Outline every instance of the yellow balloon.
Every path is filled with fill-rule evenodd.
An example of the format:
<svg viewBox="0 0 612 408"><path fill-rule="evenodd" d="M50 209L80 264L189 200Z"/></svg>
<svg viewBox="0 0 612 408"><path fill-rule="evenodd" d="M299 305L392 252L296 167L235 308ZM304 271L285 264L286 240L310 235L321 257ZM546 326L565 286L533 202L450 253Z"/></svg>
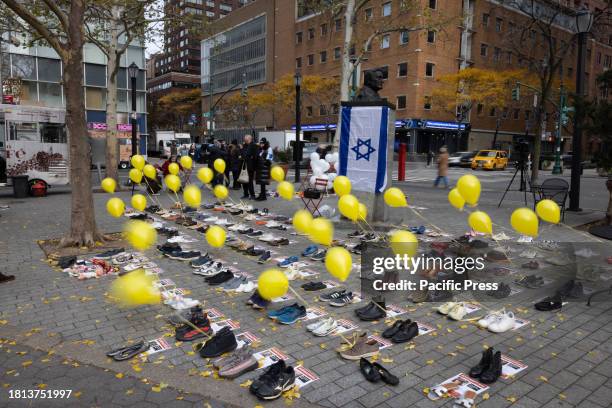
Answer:
<svg viewBox="0 0 612 408"><path fill-rule="evenodd" d="M560 219L560 208L557 203L549 199L545 199L538 202L536 206L536 212L539 217L544 221L555 224L559 223Z"/></svg>
<svg viewBox="0 0 612 408"><path fill-rule="evenodd" d="M401 256L406 255L409 257L413 257L416 253L418 248L418 240L414 234L408 231L404 230L400 230L393 233L389 240L392 251L396 254Z"/></svg>
<svg viewBox="0 0 612 408"><path fill-rule="evenodd" d="M220 184L214 187L213 192L215 196L216 197L221 200L226 199L229 193L229 192L226 186Z"/></svg>
<svg viewBox="0 0 612 408"><path fill-rule="evenodd" d="M288 201L291 201L294 197L294 187L292 183L286 181L282 181L278 184L277 189L279 196Z"/></svg>
<svg viewBox="0 0 612 408"><path fill-rule="evenodd" d="M113 194L116 188L116 181L112 178L108 177L104 179L103 179L101 183L101 186L104 191Z"/></svg>
<svg viewBox="0 0 612 408"><path fill-rule="evenodd" d="M348 194L350 194L351 190L351 182L349 178L345 176L338 176L334 179L333 183L333 187L334 191L338 196L342 196Z"/></svg>
<svg viewBox="0 0 612 408"><path fill-rule="evenodd" d="M129 170L129 177L131 181L137 184L140 184L142 180L143 174L141 170L134 168Z"/></svg>
<svg viewBox="0 0 612 408"><path fill-rule="evenodd" d="M120 303L125 306L135 306L153 304L158 304L161 300L161 296L159 291L153 284L155 279L154 275L147 275L143 269L140 269L119 277L112 282L110 291L110 295Z"/></svg>
<svg viewBox="0 0 612 408"><path fill-rule="evenodd" d="M165 177L165 183L168 188L172 191L176 193L180 188L181 186L181 181L179 177L173 174L170 174Z"/></svg>
<svg viewBox="0 0 612 408"><path fill-rule="evenodd" d="M475 231L487 234L492 234L492 222L488 214L482 211L475 211L469 215L468 219L468 223L471 228Z"/></svg>
<svg viewBox="0 0 612 408"><path fill-rule="evenodd" d="M523 235L534 237L538 236L538 218L535 212L528 208L523 207L515 210L512 214L510 219L511 225L515 231Z"/></svg>
<svg viewBox="0 0 612 408"><path fill-rule="evenodd" d="M330 274L342 282L344 282L349 276L352 269L352 259L350 254L344 247L333 247L328 250L325 257L325 264L326 268Z"/></svg>
<svg viewBox="0 0 612 408"><path fill-rule="evenodd" d="M384 197L385 203L391 207L406 207L407 203L406 198L403 192L399 188L393 187L385 190Z"/></svg>
<svg viewBox="0 0 612 408"><path fill-rule="evenodd" d="M150 165L151 164L146 164L143 169L143 172L144 174L147 178L155 180L157 177L157 171L154 166Z"/></svg>
<svg viewBox="0 0 612 408"><path fill-rule="evenodd" d="M477 204L481 193L481 185L479 180L476 176L468 174L460 177L457 183L457 189L460 194L465 200L469 205L474 206Z"/></svg>
<svg viewBox="0 0 612 408"><path fill-rule="evenodd" d="M198 179L204 184L206 184L210 183L214 175L211 169L207 167L203 167L198 170L197 175Z"/></svg>
<svg viewBox="0 0 612 408"><path fill-rule="evenodd" d="M360 202L359 205L359 217L360 219L365 221L367 217L368 212L367 208L364 204Z"/></svg>
<svg viewBox="0 0 612 408"><path fill-rule="evenodd" d="M131 199L131 203L132 207L139 211L144 211L145 207L146 209L147 202L146 197L141 194L134 194Z"/></svg>
<svg viewBox="0 0 612 408"><path fill-rule="evenodd" d="M184 201L190 206L194 208L198 208L201 203L201 192L200 188L194 185L189 185L185 187L183 194Z"/></svg>
<svg viewBox="0 0 612 408"><path fill-rule="evenodd" d="M457 188L453 188L449 193L448 195L448 199L451 205L456 208L462 211L465 205L465 200Z"/></svg>
<svg viewBox="0 0 612 408"><path fill-rule="evenodd" d="M313 220L312 214L308 210L300 210L296 211L293 217L292 223L297 232L302 233L308 233L310 225Z"/></svg>
<svg viewBox="0 0 612 408"><path fill-rule="evenodd" d="M312 220L309 227L308 232L309 237L312 242L327 246L331 245L333 238L334 228L332 223L328 219L321 217L319 217Z"/></svg>
<svg viewBox="0 0 612 408"><path fill-rule="evenodd" d="M279 166L273 166L271 170L271 178L276 181L278 182L282 182L285 178L285 173L283 169Z"/></svg>
<svg viewBox="0 0 612 408"><path fill-rule="evenodd" d="M258 291L261 297L267 300L271 300L282 296L286 294L289 287L289 283L285 274L281 271L277 269L269 269L260 274L258 281Z"/></svg>
<svg viewBox="0 0 612 408"><path fill-rule="evenodd" d="M108 213L112 216L116 218L121 217L123 214L125 209L125 205L123 201L119 198L115 197L108 199L106 206Z"/></svg>
<svg viewBox="0 0 612 408"><path fill-rule="evenodd" d="M146 162L143 156L141 155L135 155L131 157L131 163L132 165L135 169L142 170L145 165Z"/></svg>
<svg viewBox="0 0 612 408"><path fill-rule="evenodd" d="M217 247L218 248L223 246L225 242L226 238L226 232L223 228L219 226L214 225L210 226L206 232L206 239L209 245L213 247Z"/></svg>
<svg viewBox="0 0 612 408"><path fill-rule="evenodd" d="M225 172L226 164L224 160L220 158L219 158L215 160L213 164L216 171L220 173L224 173Z"/></svg>
<svg viewBox="0 0 612 408"><path fill-rule="evenodd" d="M359 215L359 201L352 194L346 194L341 196L338 202L338 206L340 213L354 222L358 219Z"/></svg>
<svg viewBox="0 0 612 408"><path fill-rule="evenodd" d="M170 163L168 167L168 170L171 175L178 175L180 170L180 168L178 164L176 163Z"/></svg>
<svg viewBox="0 0 612 408"><path fill-rule="evenodd" d="M150 224L144 221L138 220L133 220L126 224L124 231L127 241L137 250L143 251L155 244L157 237L157 233L154 227Z"/></svg>
<svg viewBox="0 0 612 408"><path fill-rule="evenodd" d="M181 157L179 161L182 167L186 169L191 169L193 164L193 161L190 156L186 155Z"/></svg>

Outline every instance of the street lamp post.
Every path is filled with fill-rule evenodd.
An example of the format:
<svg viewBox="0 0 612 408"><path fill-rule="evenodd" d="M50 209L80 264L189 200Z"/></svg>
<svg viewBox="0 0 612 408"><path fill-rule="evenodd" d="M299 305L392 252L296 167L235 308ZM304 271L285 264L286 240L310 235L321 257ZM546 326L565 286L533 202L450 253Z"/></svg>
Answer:
<svg viewBox="0 0 612 408"><path fill-rule="evenodd" d="M131 84L131 116L130 120L131 126L131 130L132 156L136 155L138 154L137 143L137 113L136 94L137 76L139 71L138 67L133 61L128 68L129 75Z"/></svg>
<svg viewBox="0 0 612 408"><path fill-rule="evenodd" d="M296 138L294 150L295 172L295 183L300 183L300 172L299 165L301 154L301 143L300 139L301 127L301 89L302 77L299 71L294 74L295 94L295 111L296 133Z"/></svg>
<svg viewBox="0 0 612 408"><path fill-rule="evenodd" d="M582 145L582 130L583 110L581 101L578 101L574 118L574 128L572 144L573 153L572 158L570 197L569 211L580 211L580 188ZM593 20L593 16L587 7L582 7L576 14L576 22L578 49L578 54L576 82L576 95L578 100L584 95L585 81L584 77L586 60L586 47L587 37L592 25Z"/></svg>
<svg viewBox="0 0 612 408"><path fill-rule="evenodd" d="M552 170L552 174L557 175L562 173L561 156L560 152L561 148L561 144L562 128L564 120L565 112L565 106L566 100L565 89L562 82L560 88L560 98L558 111L558 115L557 130L555 142L555 162L554 166Z"/></svg>

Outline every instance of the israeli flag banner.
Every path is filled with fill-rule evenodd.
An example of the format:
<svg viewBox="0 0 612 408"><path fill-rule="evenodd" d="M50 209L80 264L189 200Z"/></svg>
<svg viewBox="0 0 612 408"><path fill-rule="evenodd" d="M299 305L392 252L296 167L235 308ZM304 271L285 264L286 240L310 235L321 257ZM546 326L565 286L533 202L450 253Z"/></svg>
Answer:
<svg viewBox="0 0 612 408"><path fill-rule="evenodd" d="M387 158L388 128L390 108L386 106L342 106L341 115L341 124L339 150L339 165L338 174L346 176L350 179L353 189L357 191L379 193L384 191L387 185Z"/></svg>

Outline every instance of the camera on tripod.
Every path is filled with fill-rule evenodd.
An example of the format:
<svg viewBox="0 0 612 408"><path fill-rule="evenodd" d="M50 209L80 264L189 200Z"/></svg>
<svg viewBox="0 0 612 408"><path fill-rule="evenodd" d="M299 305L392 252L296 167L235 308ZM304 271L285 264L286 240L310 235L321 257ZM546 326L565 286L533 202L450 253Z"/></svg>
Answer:
<svg viewBox="0 0 612 408"><path fill-rule="evenodd" d="M514 145L514 149L518 156L517 161L518 166L523 167L527 164L530 152L529 143L523 139L519 139Z"/></svg>

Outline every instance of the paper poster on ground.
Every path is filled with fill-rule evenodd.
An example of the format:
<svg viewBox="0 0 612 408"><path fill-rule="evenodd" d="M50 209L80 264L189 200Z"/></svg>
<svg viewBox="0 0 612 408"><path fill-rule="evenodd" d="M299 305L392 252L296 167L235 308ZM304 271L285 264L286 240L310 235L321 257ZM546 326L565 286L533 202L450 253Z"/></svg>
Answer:
<svg viewBox="0 0 612 408"><path fill-rule="evenodd" d="M318 380L320 378L316 374L311 371L300 365L300 366L295 367L295 385L300 389L309 384L313 382Z"/></svg>
<svg viewBox="0 0 612 408"><path fill-rule="evenodd" d="M259 365L259 369L267 367L281 360L287 361L289 357L284 353L278 349L273 347L274 348L267 349L260 352L254 353L254 358L258 361Z"/></svg>

